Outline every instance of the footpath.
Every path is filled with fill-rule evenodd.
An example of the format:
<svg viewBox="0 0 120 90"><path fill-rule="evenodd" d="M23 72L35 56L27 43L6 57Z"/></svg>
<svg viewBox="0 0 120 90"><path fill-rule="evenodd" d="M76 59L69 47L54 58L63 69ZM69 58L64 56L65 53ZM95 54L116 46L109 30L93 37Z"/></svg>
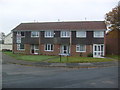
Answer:
<svg viewBox="0 0 120 90"><path fill-rule="evenodd" d="M41 62L26 61L21 60L17 60L11 57L4 54L2 54L2 64L9 64L7 63L22 65L32 66L47 67L61 67L76 68L90 68L101 67L116 66L118 65L118 62L115 60L107 62L103 62L89 63L55 63Z"/></svg>

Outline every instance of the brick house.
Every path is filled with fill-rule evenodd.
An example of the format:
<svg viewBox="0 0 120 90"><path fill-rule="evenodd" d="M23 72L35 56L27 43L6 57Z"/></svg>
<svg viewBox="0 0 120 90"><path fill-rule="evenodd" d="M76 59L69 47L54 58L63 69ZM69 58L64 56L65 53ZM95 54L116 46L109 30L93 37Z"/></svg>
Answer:
<svg viewBox="0 0 120 90"><path fill-rule="evenodd" d="M74 56L80 55L85 56L86 56L91 53L93 53L93 56L96 57L100 57L105 55L104 42L105 42L104 38L106 29L106 25L105 25L104 21L79 21L77 22L53 22L35 23L22 23L13 29L13 52L15 53L34 54L51 55L68 54Z"/></svg>
<svg viewBox="0 0 120 90"><path fill-rule="evenodd" d="M106 54L111 55L120 55L120 45L119 47L120 43L120 30L111 30L113 31L109 31L106 35L106 39L105 37L106 41L105 39L106 43Z"/></svg>

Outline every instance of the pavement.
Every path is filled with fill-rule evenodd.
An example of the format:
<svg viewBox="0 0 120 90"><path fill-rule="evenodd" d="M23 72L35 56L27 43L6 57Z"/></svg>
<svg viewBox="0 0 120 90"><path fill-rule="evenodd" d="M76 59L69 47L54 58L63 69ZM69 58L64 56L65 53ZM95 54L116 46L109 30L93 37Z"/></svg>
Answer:
<svg viewBox="0 0 120 90"><path fill-rule="evenodd" d="M89 63L55 63L41 62L26 61L21 60L17 60L11 57L4 54L2 54L2 64L4 64L8 63L22 65L33 66L48 67L61 67L76 68L90 68L101 67L116 66L118 65L118 62L115 60L107 62L103 62Z"/></svg>

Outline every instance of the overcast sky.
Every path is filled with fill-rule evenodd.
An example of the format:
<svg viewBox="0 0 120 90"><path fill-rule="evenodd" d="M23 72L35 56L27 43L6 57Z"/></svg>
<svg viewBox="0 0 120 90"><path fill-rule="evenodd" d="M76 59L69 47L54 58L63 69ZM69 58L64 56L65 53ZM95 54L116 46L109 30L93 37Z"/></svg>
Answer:
<svg viewBox="0 0 120 90"><path fill-rule="evenodd" d="M88 21L92 20L93 21L99 21L104 20L104 17L106 13L112 10L117 4L119 0L0 0L0 32L5 32L3 33L7 34L14 28L21 23L28 22L35 22L33 21L40 22L54 22L58 21L59 18L60 20L61 21L82 21L86 19Z"/></svg>

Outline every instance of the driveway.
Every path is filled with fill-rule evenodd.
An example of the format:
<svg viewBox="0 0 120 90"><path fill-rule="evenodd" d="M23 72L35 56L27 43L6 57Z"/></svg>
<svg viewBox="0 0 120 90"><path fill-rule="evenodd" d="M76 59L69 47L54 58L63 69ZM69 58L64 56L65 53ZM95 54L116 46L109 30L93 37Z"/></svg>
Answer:
<svg viewBox="0 0 120 90"><path fill-rule="evenodd" d="M45 67L29 66L13 64L8 63L4 63L2 66L3 81L2 86L3 84L3 88L118 88L118 66L101 67L97 68L72 68L54 67Z"/></svg>

